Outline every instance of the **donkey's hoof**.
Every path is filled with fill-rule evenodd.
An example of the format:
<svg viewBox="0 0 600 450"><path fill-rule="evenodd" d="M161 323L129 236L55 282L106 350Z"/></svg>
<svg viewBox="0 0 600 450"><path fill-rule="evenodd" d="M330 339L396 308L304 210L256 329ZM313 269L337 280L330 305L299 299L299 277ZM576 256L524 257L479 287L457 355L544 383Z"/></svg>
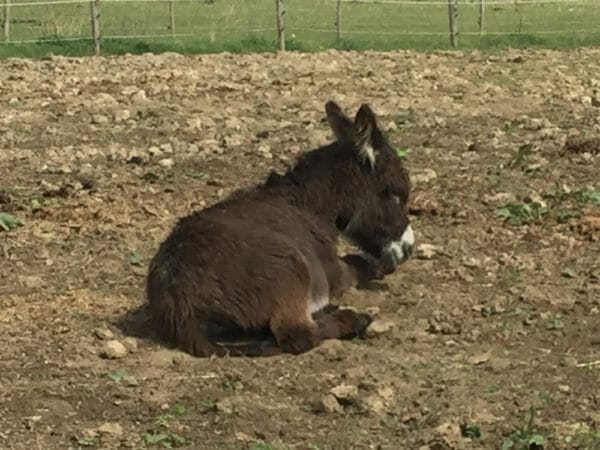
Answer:
<svg viewBox="0 0 600 450"><path fill-rule="evenodd" d="M369 314L356 312L348 309L348 310L339 310L339 316L344 325L344 332L341 337L343 339L350 339L364 334L367 328L374 319Z"/></svg>

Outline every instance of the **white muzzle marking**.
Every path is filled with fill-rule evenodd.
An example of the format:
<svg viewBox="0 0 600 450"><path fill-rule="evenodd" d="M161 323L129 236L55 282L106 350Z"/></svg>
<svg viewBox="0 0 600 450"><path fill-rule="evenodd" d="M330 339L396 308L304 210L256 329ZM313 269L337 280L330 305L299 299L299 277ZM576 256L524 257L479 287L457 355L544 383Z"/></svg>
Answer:
<svg viewBox="0 0 600 450"><path fill-rule="evenodd" d="M391 257L396 265L400 264L407 260L412 252L412 248L415 242L414 233L411 225L408 225L401 237L399 241L393 241L386 245L382 253Z"/></svg>

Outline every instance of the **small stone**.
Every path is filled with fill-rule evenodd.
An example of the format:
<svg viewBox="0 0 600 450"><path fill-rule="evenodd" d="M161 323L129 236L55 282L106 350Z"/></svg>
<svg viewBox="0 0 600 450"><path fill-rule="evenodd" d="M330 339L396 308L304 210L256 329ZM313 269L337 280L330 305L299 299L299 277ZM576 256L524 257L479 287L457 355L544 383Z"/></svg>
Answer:
<svg viewBox="0 0 600 450"><path fill-rule="evenodd" d="M342 359L345 351L344 345L342 341L337 339L329 339L324 341L317 347L316 352L321 354L330 361L338 361Z"/></svg>
<svg viewBox="0 0 600 450"><path fill-rule="evenodd" d="M330 413L343 412L343 409L334 395L330 394L325 394L320 400L317 406L317 410L320 411Z"/></svg>
<svg viewBox="0 0 600 450"><path fill-rule="evenodd" d="M122 380L125 385L129 387L135 387L139 386L139 383L135 377L130 375L125 375Z"/></svg>
<svg viewBox="0 0 600 450"><path fill-rule="evenodd" d="M494 372L500 372L504 371L509 368L510 368L511 364L511 360L504 358L491 358L489 362L489 365Z"/></svg>
<svg viewBox="0 0 600 450"><path fill-rule="evenodd" d="M564 367L577 367L578 363L577 359L571 356L567 356L562 359L561 364Z"/></svg>
<svg viewBox="0 0 600 450"><path fill-rule="evenodd" d="M224 414L229 415L233 414L234 410L233 404L230 399L225 398L225 399L216 402L216 407L217 411Z"/></svg>
<svg viewBox="0 0 600 450"><path fill-rule="evenodd" d="M238 431L235 434L236 439L239 441L245 442L247 443L251 443L256 441L256 439L249 435L245 433Z"/></svg>
<svg viewBox="0 0 600 450"><path fill-rule="evenodd" d="M566 385L559 385L558 388L559 391L563 393L569 393L570 391L570 386Z"/></svg>
<svg viewBox="0 0 600 450"><path fill-rule="evenodd" d="M148 153L152 156L158 156L162 154L162 152L159 147L155 146L151 146L148 150Z"/></svg>
<svg viewBox="0 0 600 450"><path fill-rule="evenodd" d="M44 281L41 277L33 275L17 275L17 279L20 284L29 289L36 289L41 287L44 285Z"/></svg>
<svg viewBox="0 0 600 450"><path fill-rule="evenodd" d="M172 365L175 366L181 366L184 362L184 357L180 355L175 355L172 359Z"/></svg>
<svg viewBox="0 0 600 450"><path fill-rule="evenodd" d="M459 425L452 423L447 422L442 424L435 429L438 434L445 440L447 444L455 444L462 441L462 433Z"/></svg>
<svg viewBox="0 0 600 450"><path fill-rule="evenodd" d="M486 352L469 357L468 360L469 363L475 365L479 365L484 363L490 360L491 354L491 350L486 351Z"/></svg>
<svg viewBox="0 0 600 450"><path fill-rule="evenodd" d="M95 124L100 125L104 125L108 123L109 121L109 119L104 115L98 114L96 114L92 116L92 123Z"/></svg>
<svg viewBox="0 0 600 450"><path fill-rule="evenodd" d="M344 401L350 401L355 400L358 396L358 390L357 386L345 384L340 384L330 390L330 393L334 395L336 399Z"/></svg>
<svg viewBox="0 0 600 450"><path fill-rule="evenodd" d="M437 173L432 169L425 169L421 171L412 175L411 176L411 182L415 184L415 185L420 184L424 184L428 183L437 177Z"/></svg>
<svg viewBox="0 0 600 450"><path fill-rule="evenodd" d="M65 165L61 165L56 171L57 174L69 174L73 173L73 169L71 169L68 165L64 164Z"/></svg>
<svg viewBox="0 0 600 450"><path fill-rule="evenodd" d="M143 90L137 90L131 97L132 102L137 103L142 103L146 101L147 99L146 92Z"/></svg>
<svg viewBox="0 0 600 450"><path fill-rule="evenodd" d="M395 322L389 321L384 322L380 321L373 321L366 330L367 337L375 337L387 333L391 331L395 328L396 324Z"/></svg>
<svg viewBox="0 0 600 450"><path fill-rule="evenodd" d="M164 143L160 145L160 150L165 153L173 153L173 147L171 143Z"/></svg>
<svg viewBox="0 0 600 450"><path fill-rule="evenodd" d="M127 348L120 342L116 340L108 340L104 345L100 353L100 356L107 359L119 359L125 357L127 354Z"/></svg>
<svg viewBox="0 0 600 450"><path fill-rule="evenodd" d="M99 426L97 430L99 434L108 435L117 437L122 435L123 431L122 427L119 423L113 422L107 422L100 426Z"/></svg>
<svg viewBox="0 0 600 450"><path fill-rule="evenodd" d="M138 349L138 344L136 339L132 337L125 337L127 338L123 339L123 343L128 350L133 353L137 351Z"/></svg>
<svg viewBox="0 0 600 450"><path fill-rule="evenodd" d="M514 194L502 192L491 195L484 195L482 200L483 204L488 205L494 207L500 207L512 202L516 201L516 198Z"/></svg>
<svg viewBox="0 0 600 450"><path fill-rule="evenodd" d="M425 244L419 244L416 249L416 257L419 259L423 259L428 260L433 258L437 254L439 254L441 249L437 246L430 244L423 243Z"/></svg>
<svg viewBox="0 0 600 450"><path fill-rule="evenodd" d="M103 340L110 340L114 338L114 333L113 333L109 330L106 328L98 327L93 330L93 333L98 339Z"/></svg>
<svg viewBox="0 0 600 450"><path fill-rule="evenodd" d="M166 159L161 159L158 164L163 167L168 168L174 167L173 166L174 164L174 160L171 158L164 158Z"/></svg>
<svg viewBox="0 0 600 450"><path fill-rule="evenodd" d="M463 264L465 267L472 268L477 268L481 267L482 263L479 259L472 257L467 258L463 259Z"/></svg>
<svg viewBox="0 0 600 450"><path fill-rule="evenodd" d="M376 395L372 395L362 400L362 406L367 410L378 415L385 413L386 408L383 400Z"/></svg>
<svg viewBox="0 0 600 450"><path fill-rule="evenodd" d="M365 309L365 310L367 313L373 317L377 316L380 312L380 308L377 306L370 306Z"/></svg>
<svg viewBox="0 0 600 450"><path fill-rule="evenodd" d="M127 120L131 117L131 112L127 109L118 109L120 110L115 110L113 114L113 119L116 123L120 123L123 122Z"/></svg>
<svg viewBox="0 0 600 450"><path fill-rule="evenodd" d="M164 403L160 405L160 407L161 411L167 411L170 407L169 403Z"/></svg>

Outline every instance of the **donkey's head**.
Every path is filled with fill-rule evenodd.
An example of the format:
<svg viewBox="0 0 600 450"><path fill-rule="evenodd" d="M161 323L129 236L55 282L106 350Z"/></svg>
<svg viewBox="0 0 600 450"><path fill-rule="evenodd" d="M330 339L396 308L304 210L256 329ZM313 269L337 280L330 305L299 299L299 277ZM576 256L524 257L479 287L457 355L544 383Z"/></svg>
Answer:
<svg viewBox="0 0 600 450"><path fill-rule="evenodd" d="M410 256L414 240L413 232L409 222L408 207L410 188L409 176L403 166L401 160L378 127L376 116L368 105L364 104L359 108L354 120L347 117L336 103L329 101L326 105L326 112L329 123L337 139L337 145L350 163L350 168L346 172L347 180L340 180L348 189L345 204L338 213L337 225L349 239L356 243L369 256L378 260L386 273L391 273Z"/></svg>

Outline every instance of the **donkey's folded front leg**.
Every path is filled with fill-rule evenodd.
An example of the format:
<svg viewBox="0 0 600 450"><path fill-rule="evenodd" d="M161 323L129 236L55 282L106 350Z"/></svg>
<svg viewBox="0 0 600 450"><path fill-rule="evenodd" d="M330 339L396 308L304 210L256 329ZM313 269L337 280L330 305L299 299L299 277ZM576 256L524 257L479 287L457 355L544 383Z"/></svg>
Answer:
<svg viewBox="0 0 600 450"><path fill-rule="evenodd" d="M343 264L345 264L355 280L355 285L359 287L375 280L382 280L385 275L383 268L376 260L368 260L360 255L354 254L347 254L341 258Z"/></svg>

